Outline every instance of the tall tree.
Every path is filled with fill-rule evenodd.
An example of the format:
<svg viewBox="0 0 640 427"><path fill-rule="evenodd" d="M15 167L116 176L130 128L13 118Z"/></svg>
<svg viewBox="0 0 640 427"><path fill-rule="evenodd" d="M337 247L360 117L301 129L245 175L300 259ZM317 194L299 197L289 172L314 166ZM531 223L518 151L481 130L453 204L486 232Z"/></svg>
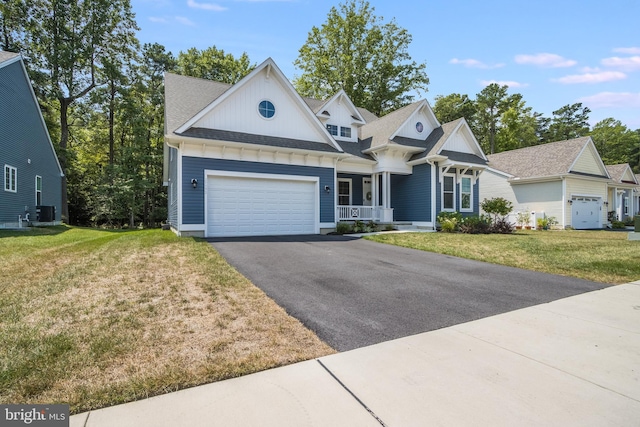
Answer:
<svg viewBox="0 0 640 427"><path fill-rule="evenodd" d="M314 26L309 33L306 42L299 50L299 55L293 64L303 72L293 83L300 95L321 99L328 98L343 88L355 105L366 108L375 114L381 115L411 102L415 98L410 92L426 90L429 80L425 72L426 64L413 61L408 53L408 49L413 37L404 29L398 26L394 20L383 24L383 18L374 15L375 10L366 0L348 0L347 2L331 9L324 24L319 28Z"/></svg>
<svg viewBox="0 0 640 427"><path fill-rule="evenodd" d="M476 106L475 101L472 100L465 94L454 93L446 96L439 95L435 97L435 103L433 107L433 110L440 123L445 123L464 117L468 123L473 128L475 126Z"/></svg>
<svg viewBox="0 0 640 427"><path fill-rule="evenodd" d="M68 164L67 151L70 139L70 107L78 100L84 97L104 82L100 80L105 58L114 58L126 51L131 44L135 43L135 32L138 28L136 24L129 0L33 0L31 21L29 29L31 43L28 50L39 81L46 85L46 96L58 101L60 130L58 152L61 164L66 174ZM63 219L68 220L67 183L63 178L63 196L62 211Z"/></svg>
<svg viewBox="0 0 640 427"><path fill-rule="evenodd" d="M184 52L180 52L177 59L177 66L175 71L179 74L211 80L230 84L234 84L251 72L255 68L255 64L251 64L248 55L244 53L236 59L231 53L225 54L224 50L220 50L213 46L203 50L199 50L195 48L191 48Z"/></svg>
<svg viewBox="0 0 640 427"><path fill-rule="evenodd" d="M606 164L632 163L634 151L640 144L640 135L636 132L629 129L619 121L612 118L607 118L595 124L590 134L603 161Z"/></svg>
<svg viewBox="0 0 640 427"><path fill-rule="evenodd" d="M24 28L25 29L27 25L29 16L29 8L25 0L2 0L0 3L0 50L15 52L19 52L24 50L26 41Z"/></svg>
<svg viewBox="0 0 640 427"><path fill-rule="evenodd" d="M537 144L538 140L536 133L537 125L537 114L532 112L532 108L528 107L520 94L514 94L509 98L508 107L502 114L500 118L501 125L496 135L496 152L504 151L526 147Z"/></svg>
<svg viewBox="0 0 640 427"><path fill-rule="evenodd" d="M477 137L484 151L492 154L496 152L495 148L495 138L500 126L500 120L502 115L509 107L509 98L507 94L508 86L506 85L501 86L496 83L492 83L487 86L476 96L478 131Z"/></svg>
<svg viewBox="0 0 640 427"><path fill-rule="evenodd" d="M548 129L542 135L544 142L551 142L572 139L588 135L590 130L588 121L591 110L587 107L583 107L581 103L575 103L570 105L566 105L553 112L553 117L550 119Z"/></svg>

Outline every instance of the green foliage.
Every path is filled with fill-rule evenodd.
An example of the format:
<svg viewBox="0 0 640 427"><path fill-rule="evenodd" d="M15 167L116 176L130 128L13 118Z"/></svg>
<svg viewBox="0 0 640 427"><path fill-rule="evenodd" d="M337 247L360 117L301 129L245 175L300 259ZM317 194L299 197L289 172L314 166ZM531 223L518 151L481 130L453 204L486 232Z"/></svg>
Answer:
<svg viewBox="0 0 640 427"><path fill-rule="evenodd" d="M499 217L501 218L494 219L491 224L490 229L490 233L504 234L508 234L513 232L515 227L511 224L506 217Z"/></svg>
<svg viewBox="0 0 640 427"><path fill-rule="evenodd" d="M619 121L612 118L607 118L595 124L590 134L604 163L608 165L625 163L629 163L633 160L634 149L640 148L640 133L629 129Z"/></svg>
<svg viewBox="0 0 640 427"><path fill-rule="evenodd" d="M624 222L622 221L615 220L613 221L612 222L612 229L624 229L626 226Z"/></svg>
<svg viewBox="0 0 640 427"><path fill-rule="evenodd" d="M433 111L440 123L447 123L458 119L464 117L467 122L473 129L475 125L476 107L475 101L471 100L466 94L463 95L456 93L446 96L439 95L435 97L435 103L433 107Z"/></svg>
<svg viewBox="0 0 640 427"><path fill-rule="evenodd" d="M340 234L347 234L353 232L353 227L351 223L347 222L338 222L337 226L336 227L336 232Z"/></svg>
<svg viewBox="0 0 640 427"><path fill-rule="evenodd" d="M491 230L491 220L486 216L470 216L464 218L459 225L459 230L461 233L472 234L488 234Z"/></svg>
<svg viewBox="0 0 640 427"><path fill-rule="evenodd" d="M575 103L570 105L566 105L553 112L553 116L548 122L548 129L542 131L542 138L544 142L550 142L566 140L585 136L589 134L589 113L592 111L587 107L583 107L581 103Z"/></svg>
<svg viewBox="0 0 640 427"><path fill-rule="evenodd" d="M296 89L301 95L319 99L328 99L343 88L356 106L363 107L379 116L411 102L413 98L412 92L426 90L429 80L424 71L426 64L413 61L407 50L413 38L407 30L398 26L394 20L387 23L382 23L382 18L373 14L375 10L366 0L348 0L344 3L330 9L326 22L319 28L314 26L309 33L306 41L299 51L299 55L293 64L303 72L294 82Z"/></svg>
<svg viewBox="0 0 640 427"><path fill-rule="evenodd" d="M531 216L529 212L518 212L516 216L516 220L519 225L523 226L527 226L530 224L530 220Z"/></svg>
<svg viewBox="0 0 640 427"><path fill-rule="evenodd" d="M235 58L231 53L225 54L224 50L218 49L214 46L201 50L191 48L178 54L176 72L183 75L201 78L230 84L234 84L250 73L255 68L255 64L251 64L248 55L244 52L239 58Z"/></svg>
<svg viewBox="0 0 640 427"><path fill-rule="evenodd" d="M501 197L497 197L490 199L484 199L481 204L481 207L484 212L493 216L494 220L505 217L511 212L513 208L513 204L509 201Z"/></svg>
<svg viewBox="0 0 640 427"><path fill-rule="evenodd" d="M457 212L448 212L442 211L437 215L437 220L443 232L452 233L458 231L458 226L462 221L462 217L461 213Z"/></svg>

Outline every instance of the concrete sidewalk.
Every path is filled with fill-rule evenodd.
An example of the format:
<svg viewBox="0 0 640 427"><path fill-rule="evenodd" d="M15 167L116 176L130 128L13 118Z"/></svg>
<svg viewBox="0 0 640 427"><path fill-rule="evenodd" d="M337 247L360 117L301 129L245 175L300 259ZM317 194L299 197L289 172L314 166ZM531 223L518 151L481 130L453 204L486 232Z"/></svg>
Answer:
<svg viewBox="0 0 640 427"><path fill-rule="evenodd" d="M475 321L309 361L131 403L71 416L72 427L143 426L482 426L637 426L640 421L640 286L639 282L615 286Z"/></svg>

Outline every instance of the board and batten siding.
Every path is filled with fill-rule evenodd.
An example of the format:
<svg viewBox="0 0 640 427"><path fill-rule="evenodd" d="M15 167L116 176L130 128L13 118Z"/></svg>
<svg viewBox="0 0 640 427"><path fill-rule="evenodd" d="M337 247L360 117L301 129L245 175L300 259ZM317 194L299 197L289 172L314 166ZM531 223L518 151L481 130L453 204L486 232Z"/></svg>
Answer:
<svg viewBox="0 0 640 427"><path fill-rule="evenodd" d="M267 78L267 73L266 69L241 87L230 97L221 101L221 103L194 124L193 126L211 129L216 129L260 135L326 143L319 128L312 124L313 116L311 111L305 113L302 108L306 107L298 105L290 91L285 89L279 80L273 75ZM262 117L258 111L258 104L264 100L272 102L275 108L275 115L269 119Z"/></svg>
<svg viewBox="0 0 640 427"><path fill-rule="evenodd" d="M203 158L182 156L182 224L205 224L204 194L205 190L205 170L288 175L319 177L320 197L320 223L335 223L335 196L334 179L335 173L334 169L328 168L277 164ZM192 178L198 179L198 186L194 189L191 183ZM329 186L331 192L327 193L323 190L325 186Z"/></svg>
<svg viewBox="0 0 640 427"><path fill-rule="evenodd" d="M410 175L391 175L391 206L394 210L394 220L399 221L432 222L431 213L432 206L431 193L432 189L431 174L431 165L427 164L421 164L413 167L413 173Z"/></svg>
<svg viewBox="0 0 640 427"><path fill-rule="evenodd" d="M599 197L603 202L607 200L607 183L605 179L599 180L595 180L566 177L566 196L568 200L575 196L582 196ZM566 211L565 223L569 226L571 225L572 215L571 209L569 207ZM603 208L601 210L601 221L603 224L607 222L607 209Z"/></svg>
<svg viewBox="0 0 640 427"><path fill-rule="evenodd" d="M21 62L18 61L0 68L0 161L2 186L0 188L0 223L17 223L19 215L29 212L31 221L36 221L36 176L42 176L41 206L55 206L56 212L55 220L60 221L62 192L61 188L62 178L55 154L48 138L47 130L43 124L39 107L33 97L29 82L25 75ZM5 164L17 168L17 193L4 191L4 168Z"/></svg>
<svg viewBox="0 0 640 427"><path fill-rule="evenodd" d="M430 118L425 115L423 111L420 112L410 120L409 120L402 126L398 132L398 136L415 139L424 139L433 131L435 127L435 123L432 123ZM416 128L417 121L423 124L423 132L418 132Z"/></svg>

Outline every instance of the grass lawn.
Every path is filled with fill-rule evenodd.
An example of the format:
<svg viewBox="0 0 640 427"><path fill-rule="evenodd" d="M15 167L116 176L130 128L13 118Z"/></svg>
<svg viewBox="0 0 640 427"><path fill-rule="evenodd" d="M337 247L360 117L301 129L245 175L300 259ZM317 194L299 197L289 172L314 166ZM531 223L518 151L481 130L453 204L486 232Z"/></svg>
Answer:
<svg viewBox="0 0 640 427"><path fill-rule="evenodd" d="M365 237L374 241L509 266L531 270L581 278L604 283L620 284L640 280L640 241L628 241L626 232L596 231L567 231L519 231L511 235L482 235L435 233L384 234Z"/></svg>
<svg viewBox="0 0 640 427"><path fill-rule="evenodd" d="M56 227L26 232L0 231L0 403L69 403L74 413L121 403L330 354L335 352L236 271L207 242L175 236L172 232L156 230L132 231L106 231L91 229Z"/></svg>

